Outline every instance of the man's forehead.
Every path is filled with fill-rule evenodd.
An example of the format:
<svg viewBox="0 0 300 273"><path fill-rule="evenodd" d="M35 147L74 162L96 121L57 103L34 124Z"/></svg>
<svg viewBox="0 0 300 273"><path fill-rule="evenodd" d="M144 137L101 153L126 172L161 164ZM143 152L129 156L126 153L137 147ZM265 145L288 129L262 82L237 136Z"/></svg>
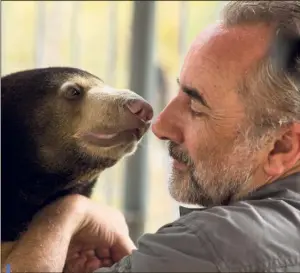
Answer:
<svg viewBox="0 0 300 273"><path fill-rule="evenodd" d="M189 76L192 69L198 75L204 71L215 74L216 79L217 77L228 79L232 77L240 77L255 64L265 56L270 45L272 32L270 26L261 24L230 27L226 27L220 23L207 28L196 38L192 44L185 60L183 70L186 70L187 74L182 76Z"/></svg>

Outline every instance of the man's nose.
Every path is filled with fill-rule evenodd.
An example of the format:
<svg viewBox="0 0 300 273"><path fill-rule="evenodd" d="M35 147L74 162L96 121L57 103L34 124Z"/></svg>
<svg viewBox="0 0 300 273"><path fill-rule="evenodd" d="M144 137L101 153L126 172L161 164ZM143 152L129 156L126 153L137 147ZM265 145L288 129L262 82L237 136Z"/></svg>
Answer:
<svg viewBox="0 0 300 273"><path fill-rule="evenodd" d="M179 144L183 142L183 137L181 125L181 118L179 117L181 114L179 109L175 107L174 102L173 100L159 115L154 123L153 122L152 129L153 132L159 139L164 140L169 140Z"/></svg>
<svg viewBox="0 0 300 273"><path fill-rule="evenodd" d="M150 104L149 104L145 101L139 99L135 99L128 102L126 105L130 112L137 116L138 118L146 122L150 121L153 117L153 109Z"/></svg>

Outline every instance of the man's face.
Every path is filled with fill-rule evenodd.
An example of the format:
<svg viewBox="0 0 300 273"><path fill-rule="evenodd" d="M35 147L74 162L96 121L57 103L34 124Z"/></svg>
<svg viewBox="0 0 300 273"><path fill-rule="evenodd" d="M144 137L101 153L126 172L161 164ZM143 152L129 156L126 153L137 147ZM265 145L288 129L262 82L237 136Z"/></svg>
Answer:
<svg viewBox="0 0 300 273"><path fill-rule="evenodd" d="M266 37L270 36L270 30L265 26L236 27L227 29L218 24L206 30L194 41L185 59L178 82L180 91L159 116L152 128L154 133L161 139L169 140L169 153L173 160L172 172L170 182L170 191L173 198L180 202L195 204L201 204L206 206L222 204L234 197L254 187L253 180L266 156L257 148L259 141L248 138L247 133L248 126L245 115L245 107L237 91L238 84L242 78L266 53L268 43Z"/></svg>

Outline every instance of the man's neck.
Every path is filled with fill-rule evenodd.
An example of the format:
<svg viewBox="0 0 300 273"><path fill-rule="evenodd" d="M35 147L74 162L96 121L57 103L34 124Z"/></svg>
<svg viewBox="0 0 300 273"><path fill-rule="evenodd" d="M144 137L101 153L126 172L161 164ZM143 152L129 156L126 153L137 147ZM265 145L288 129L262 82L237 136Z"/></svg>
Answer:
<svg viewBox="0 0 300 273"><path fill-rule="evenodd" d="M256 176L256 179L257 183L251 183L251 185L250 187L246 187L242 190L235 196L234 196L233 200L239 200L243 198L249 194L249 193L257 190L263 186L266 185L270 184L280 179L286 178L286 177L298 172L300 172L300 161L298 161L292 168L288 169L281 174L277 176L269 177L266 176L266 173L262 172L259 180Z"/></svg>

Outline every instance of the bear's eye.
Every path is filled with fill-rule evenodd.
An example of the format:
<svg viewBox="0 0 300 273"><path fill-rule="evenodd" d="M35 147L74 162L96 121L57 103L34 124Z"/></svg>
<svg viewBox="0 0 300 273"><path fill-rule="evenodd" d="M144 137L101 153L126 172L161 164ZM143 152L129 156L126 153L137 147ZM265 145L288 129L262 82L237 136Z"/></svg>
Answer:
<svg viewBox="0 0 300 273"><path fill-rule="evenodd" d="M82 96L82 91L79 87L75 86L69 86L69 87L65 89L64 96L68 99L77 99Z"/></svg>

